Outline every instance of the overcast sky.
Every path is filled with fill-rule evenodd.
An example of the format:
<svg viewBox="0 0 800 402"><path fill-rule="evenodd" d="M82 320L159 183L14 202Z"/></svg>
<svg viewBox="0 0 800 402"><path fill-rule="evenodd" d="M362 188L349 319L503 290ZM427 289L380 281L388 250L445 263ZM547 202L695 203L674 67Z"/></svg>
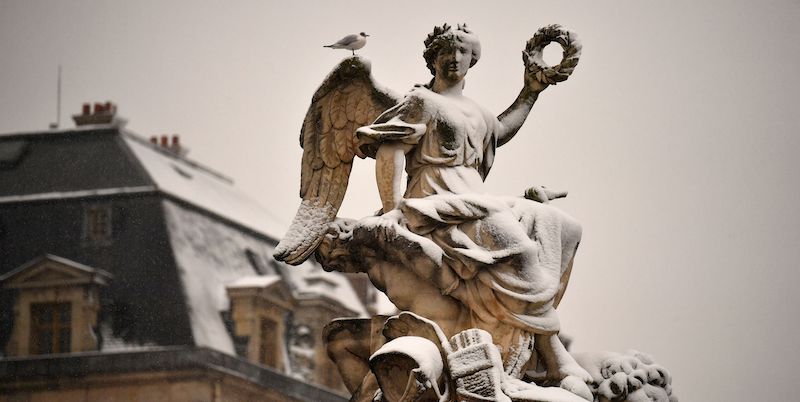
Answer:
<svg viewBox="0 0 800 402"><path fill-rule="evenodd" d="M79 111L82 102L114 100L131 130L143 136L179 133L193 158L224 173L288 224L298 203L300 152L297 137L311 95L329 70L348 53L321 47L349 33L364 31L373 36L360 54L372 61L375 79L400 93L430 78L422 58L423 40L435 24L467 22L482 40L482 58L467 76L465 94L499 115L514 99L522 84L521 49L539 27L558 22L578 33L584 46L581 62L570 80L544 92L519 135L499 152L488 182L491 193L518 194L533 183L571 191L567 199L554 202L585 225L569 289L559 309L563 331L574 338L573 351L637 349L651 354L673 373L675 393L684 401L795 401L796 366L800 364L798 315L800 243L799 186L800 116L797 99L800 88L800 1L733 2L721 1L507 2L338 2L18 1L0 0L0 133L45 129L56 117L56 70L63 65L62 127L73 126L68 116ZM362 217L379 207L370 161L358 161L341 216Z"/></svg>

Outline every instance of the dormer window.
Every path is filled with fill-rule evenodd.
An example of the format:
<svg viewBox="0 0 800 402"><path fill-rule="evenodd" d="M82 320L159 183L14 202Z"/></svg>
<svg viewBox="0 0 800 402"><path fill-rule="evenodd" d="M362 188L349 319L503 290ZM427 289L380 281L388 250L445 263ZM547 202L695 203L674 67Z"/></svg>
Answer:
<svg viewBox="0 0 800 402"><path fill-rule="evenodd" d="M172 168L181 176L186 179L192 179L192 177L193 177L191 173L175 164L171 164Z"/></svg>
<svg viewBox="0 0 800 402"><path fill-rule="evenodd" d="M30 262L0 277L0 281L3 287L14 291L13 326L10 339L6 346L6 356L20 356L79 352L97 350L99 346L96 331L98 314L100 307L100 288L106 286L112 276L107 272L56 256L46 255Z"/></svg>
<svg viewBox="0 0 800 402"><path fill-rule="evenodd" d="M29 345L30 349L30 354L41 354L64 353L70 352L71 338L71 325L72 318L71 307L71 303L34 303L30 305L31 324Z"/></svg>
<svg viewBox="0 0 800 402"><path fill-rule="evenodd" d="M245 249L245 254L250 264L258 275L267 275L274 274L267 267L263 259L250 248Z"/></svg>
<svg viewBox="0 0 800 402"><path fill-rule="evenodd" d="M28 141L22 140L13 140L7 141L0 142L0 169L9 168L14 168L22 160L28 149Z"/></svg>
<svg viewBox="0 0 800 402"><path fill-rule="evenodd" d="M280 367L281 357L282 353L281 346L279 342L282 339L277 332L279 327L278 323L274 320L266 317L260 317L260 331L259 352L258 361L262 364L271 367Z"/></svg>
<svg viewBox="0 0 800 402"><path fill-rule="evenodd" d="M286 319L292 308L292 297L288 286L276 275L243 277L227 285L226 289L230 302L234 336L248 340L244 356L250 360L275 369L288 372L290 368L284 335L286 334Z"/></svg>
<svg viewBox="0 0 800 402"><path fill-rule="evenodd" d="M93 245L105 245L111 242L112 236L112 222L111 207L108 205L90 205L85 207L84 220L84 239L86 243Z"/></svg>

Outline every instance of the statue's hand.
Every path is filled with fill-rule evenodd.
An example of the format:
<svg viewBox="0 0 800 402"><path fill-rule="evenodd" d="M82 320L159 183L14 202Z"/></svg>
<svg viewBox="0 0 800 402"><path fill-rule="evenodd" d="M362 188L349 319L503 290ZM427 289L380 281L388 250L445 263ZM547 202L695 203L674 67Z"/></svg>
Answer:
<svg viewBox="0 0 800 402"><path fill-rule="evenodd" d="M525 88L533 93L537 94L541 92L549 86L549 84L541 81L539 79L542 75L540 74L541 70L537 65L529 60L527 53L523 52L523 60L525 65L524 80Z"/></svg>

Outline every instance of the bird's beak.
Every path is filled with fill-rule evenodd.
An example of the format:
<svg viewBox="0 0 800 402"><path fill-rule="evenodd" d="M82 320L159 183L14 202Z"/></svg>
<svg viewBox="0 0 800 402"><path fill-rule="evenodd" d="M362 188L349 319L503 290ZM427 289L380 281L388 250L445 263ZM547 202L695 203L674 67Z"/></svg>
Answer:
<svg viewBox="0 0 800 402"><path fill-rule="evenodd" d="M365 37L368 37L372 35L366 34L365 33Z"/></svg>

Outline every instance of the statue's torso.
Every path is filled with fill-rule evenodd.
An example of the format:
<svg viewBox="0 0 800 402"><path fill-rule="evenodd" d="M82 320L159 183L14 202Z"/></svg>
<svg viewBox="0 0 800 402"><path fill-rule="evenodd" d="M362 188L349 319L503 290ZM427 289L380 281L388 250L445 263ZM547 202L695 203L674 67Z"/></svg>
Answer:
<svg viewBox="0 0 800 402"><path fill-rule="evenodd" d="M444 96L423 88L416 88L410 95L423 103L426 131L415 148L408 156L406 168L409 178L405 198L417 198L435 194L456 193L483 192L483 179L480 172L483 167L487 150L492 147L497 124L495 117L470 99L462 96Z"/></svg>

